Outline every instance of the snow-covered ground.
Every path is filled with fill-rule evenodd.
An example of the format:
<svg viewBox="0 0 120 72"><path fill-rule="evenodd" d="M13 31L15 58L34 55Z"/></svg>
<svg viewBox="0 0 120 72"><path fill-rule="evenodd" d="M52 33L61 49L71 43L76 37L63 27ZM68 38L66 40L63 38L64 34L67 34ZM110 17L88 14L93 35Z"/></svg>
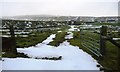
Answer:
<svg viewBox="0 0 120 72"><path fill-rule="evenodd" d="M64 38L66 39L70 39L73 38L73 33L71 32L67 32L68 35Z"/></svg>
<svg viewBox="0 0 120 72"><path fill-rule="evenodd" d="M102 26L103 25L98 26L94 25L80 25L81 27L81 29L87 29L92 28L90 29L94 28L93 29L97 28L101 28Z"/></svg>
<svg viewBox="0 0 120 72"><path fill-rule="evenodd" d="M71 25L71 28L67 30L70 31L80 31L77 27L76 29L74 25Z"/></svg>
<svg viewBox="0 0 120 72"><path fill-rule="evenodd" d="M58 31L58 33L61 32L63 31Z"/></svg>
<svg viewBox="0 0 120 72"><path fill-rule="evenodd" d="M99 68L95 66L98 64L96 60L93 59L90 55L83 51L84 50L79 49L79 47L70 45L69 42L65 41L62 43L57 47L52 46L48 45L47 44L53 40L54 37L55 39L55 34L53 34L41 43L33 47L25 48L18 48L17 51L21 53L23 53L32 58L3 58L4 61L1 63L3 64L2 69L5 70L99 70ZM37 58L48 57L60 57L58 56L62 56L62 59L60 60L49 60L39 59L35 59L37 56ZM64 38L69 39L73 37L73 36L72 32L68 32L69 35L68 35Z"/></svg>
<svg viewBox="0 0 120 72"><path fill-rule="evenodd" d="M2 61L0 59L0 72L2 71Z"/></svg>
<svg viewBox="0 0 120 72"><path fill-rule="evenodd" d="M113 38L113 40L120 40L120 38Z"/></svg>

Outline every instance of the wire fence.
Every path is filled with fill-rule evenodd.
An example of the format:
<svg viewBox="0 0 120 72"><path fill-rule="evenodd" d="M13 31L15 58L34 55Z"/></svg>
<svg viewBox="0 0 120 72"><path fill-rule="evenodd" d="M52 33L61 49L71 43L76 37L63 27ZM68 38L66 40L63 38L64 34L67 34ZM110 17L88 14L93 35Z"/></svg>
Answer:
<svg viewBox="0 0 120 72"><path fill-rule="evenodd" d="M95 26L89 25L81 25L80 27L81 45L88 50L93 54L99 59L106 57L111 55L111 56L113 55L112 52L115 52L113 57L116 56L117 56L116 61L117 59L117 64L118 66L116 67L120 67L120 52L119 54L120 50L120 27L118 26L108 26L110 25L102 26L97 26L93 25ZM109 51L112 50L114 51ZM113 60L116 58L112 59ZM113 47L115 48L112 48Z"/></svg>

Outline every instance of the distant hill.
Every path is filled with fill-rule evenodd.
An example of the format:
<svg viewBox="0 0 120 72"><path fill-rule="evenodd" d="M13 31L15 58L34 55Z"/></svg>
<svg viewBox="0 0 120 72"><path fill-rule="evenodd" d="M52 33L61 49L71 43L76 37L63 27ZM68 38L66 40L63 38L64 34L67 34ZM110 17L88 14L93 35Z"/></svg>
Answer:
<svg viewBox="0 0 120 72"><path fill-rule="evenodd" d="M116 20L116 22L118 18L116 17L118 16L113 16L99 17L85 16L62 16L48 15L22 15L20 16L5 16L1 18L3 19L7 19L20 20L27 20L40 21L67 21L71 20L82 21L90 22L96 20L100 21L101 23L101 21L112 20Z"/></svg>
<svg viewBox="0 0 120 72"><path fill-rule="evenodd" d="M22 15L20 16L12 16L6 17L2 17L2 19L8 19L21 20L41 20L39 21L44 20L50 20L48 21L53 20L51 21L56 20L75 20L77 16L61 16L47 15Z"/></svg>

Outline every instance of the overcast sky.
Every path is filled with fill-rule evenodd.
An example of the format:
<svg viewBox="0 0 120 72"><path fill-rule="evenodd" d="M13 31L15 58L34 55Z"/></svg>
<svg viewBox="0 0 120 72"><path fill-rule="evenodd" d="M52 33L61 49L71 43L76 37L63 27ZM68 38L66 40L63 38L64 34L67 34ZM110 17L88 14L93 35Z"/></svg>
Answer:
<svg viewBox="0 0 120 72"><path fill-rule="evenodd" d="M55 15L72 16L117 16L118 14L118 1L120 0L0 0L0 8L1 10L0 15L3 16L8 16L25 15L40 15L42 14L47 15L45 14L50 15Z"/></svg>

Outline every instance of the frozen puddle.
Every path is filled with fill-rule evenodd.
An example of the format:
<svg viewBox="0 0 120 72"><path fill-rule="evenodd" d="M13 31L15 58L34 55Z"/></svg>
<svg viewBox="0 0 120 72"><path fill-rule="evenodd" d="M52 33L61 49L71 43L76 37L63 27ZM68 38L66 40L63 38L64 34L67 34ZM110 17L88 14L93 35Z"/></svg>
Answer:
<svg viewBox="0 0 120 72"><path fill-rule="evenodd" d="M17 51L21 53L27 54L27 55L32 58L3 58L4 61L2 62L3 68L2 66L3 70L99 70L98 66L97 68L96 65L98 64L96 60L95 60L88 54L83 51L84 50L79 49L79 47L70 45L69 42L65 41L64 42L59 45L61 46L56 47L48 45L47 44L51 41L52 41L53 38L55 38L55 34L53 34L41 43L35 46L36 47L22 48L18 48ZM35 59L35 57L41 58L44 57L60 57L58 56L62 56L61 60L51 60ZM72 38L72 34L73 33L69 32L69 37L68 34L65 38L69 39Z"/></svg>

